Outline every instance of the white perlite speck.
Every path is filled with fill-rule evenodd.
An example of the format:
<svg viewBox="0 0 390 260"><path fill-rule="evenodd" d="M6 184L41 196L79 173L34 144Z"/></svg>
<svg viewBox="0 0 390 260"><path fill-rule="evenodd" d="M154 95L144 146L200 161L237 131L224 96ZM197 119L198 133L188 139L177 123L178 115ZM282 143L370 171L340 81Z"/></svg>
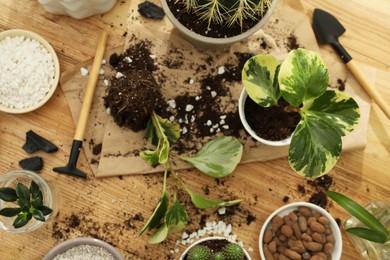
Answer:
<svg viewBox="0 0 390 260"><path fill-rule="evenodd" d="M63 253L58 255L52 259L55 260L88 260L92 259L97 260L115 260L115 259L112 254L105 249L101 247L89 245L80 245L69 249Z"/></svg>
<svg viewBox="0 0 390 260"><path fill-rule="evenodd" d="M83 67L81 69L80 67L80 72L83 77L87 76L89 72L87 68Z"/></svg>
<svg viewBox="0 0 390 260"><path fill-rule="evenodd" d="M10 108L18 108L18 109L31 107L41 101L49 91L51 86L54 82L55 72L53 57L49 52L42 44L35 40L28 38L19 36L15 37L7 37L0 42L0 104Z"/></svg>

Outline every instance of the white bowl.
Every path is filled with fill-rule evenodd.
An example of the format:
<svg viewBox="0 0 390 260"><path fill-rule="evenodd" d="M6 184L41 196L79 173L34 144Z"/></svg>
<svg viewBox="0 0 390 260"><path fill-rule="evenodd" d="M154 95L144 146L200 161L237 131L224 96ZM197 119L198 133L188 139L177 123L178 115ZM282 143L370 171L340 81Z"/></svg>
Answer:
<svg viewBox="0 0 390 260"><path fill-rule="evenodd" d="M67 240L57 245L50 250L43 258L43 260L50 260L54 258L56 256L63 253L72 248L77 246L84 245L89 245L103 248L107 250L116 260L124 260L124 258L119 252L119 251L109 244L101 240L93 238L81 237L77 238L75 238Z"/></svg>
<svg viewBox="0 0 390 260"><path fill-rule="evenodd" d="M329 219L330 223L329 225L335 240L335 244L332 253L332 260L338 260L341 258L342 248L342 238L340 229L333 217L324 209L314 204L306 202L294 202L296 203L291 203L281 207L275 211L267 218L262 227L260 232L259 239L259 247L261 259L265 259L263 248L263 240L264 234L273 217L278 215L282 218L298 208L298 207L303 206L310 208L312 211L321 213L321 214Z"/></svg>
<svg viewBox="0 0 390 260"><path fill-rule="evenodd" d="M245 88L243 88L238 101L238 110L240 119L246 131L256 140L264 144L272 146L286 146L290 144L291 140L291 136L285 139L277 141L273 141L264 139L259 136L255 133L247 122L244 109L245 109L245 102L248 96L247 92L246 92Z"/></svg>
<svg viewBox="0 0 390 260"><path fill-rule="evenodd" d="M0 42L7 37L12 37L23 36L27 38L33 39L43 45L51 55L53 59L54 69L55 73L53 83L50 87L49 91L46 94L39 102L32 106L20 109L16 108L11 108L4 105L0 103L0 111L9 113L16 114L26 113L37 109L46 103L50 99L57 87L59 80L60 72L60 68L58 58L52 46L43 38L39 35L33 32L25 30L16 29L4 31L0 33Z"/></svg>
<svg viewBox="0 0 390 260"><path fill-rule="evenodd" d="M213 240L226 240L232 243L236 243L224 237L212 236L214 237L207 237L200 239L193 243L188 247L186 249L182 254L180 258L180 260L184 260L184 258L193 247L206 241ZM247 251L243 248L244 253L247 259L247 260L251 260L251 258Z"/></svg>

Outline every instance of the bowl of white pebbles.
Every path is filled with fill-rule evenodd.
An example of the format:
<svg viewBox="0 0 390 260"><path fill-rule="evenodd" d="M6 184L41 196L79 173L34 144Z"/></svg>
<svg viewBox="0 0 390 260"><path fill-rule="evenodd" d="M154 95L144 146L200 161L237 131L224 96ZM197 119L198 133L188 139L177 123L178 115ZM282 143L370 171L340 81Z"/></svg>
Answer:
<svg viewBox="0 0 390 260"><path fill-rule="evenodd" d="M109 244L101 240L93 238L84 237L80 237L67 240L57 245L50 250L43 258L43 260L103 260L124 260L124 258L119 252L119 251Z"/></svg>
<svg viewBox="0 0 390 260"><path fill-rule="evenodd" d="M51 45L43 38L34 32L16 29L0 32L0 111L16 114L26 113L34 110L45 104L53 94L58 84L60 73L59 63L57 55Z"/></svg>

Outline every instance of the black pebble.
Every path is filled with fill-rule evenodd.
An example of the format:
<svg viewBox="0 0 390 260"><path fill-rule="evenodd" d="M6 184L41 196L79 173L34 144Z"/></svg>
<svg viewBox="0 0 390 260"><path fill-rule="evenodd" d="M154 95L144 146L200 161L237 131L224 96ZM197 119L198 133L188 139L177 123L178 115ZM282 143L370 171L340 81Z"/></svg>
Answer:
<svg viewBox="0 0 390 260"><path fill-rule="evenodd" d="M157 19L161 19L163 18L165 14L162 8L149 1L145 1L145 2L139 4L138 6L138 10L141 15L148 18Z"/></svg>
<svg viewBox="0 0 390 260"><path fill-rule="evenodd" d="M31 130L26 133L26 141L22 148L28 153L30 154L38 150L42 150L48 153L52 153L58 150L58 148L52 143L46 139L40 136Z"/></svg>
<svg viewBox="0 0 390 260"><path fill-rule="evenodd" d="M43 161L41 157L35 156L33 157L24 159L20 161L19 160L19 164L23 169L27 170L36 171L40 171L43 167Z"/></svg>
<svg viewBox="0 0 390 260"><path fill-rule="evenodd" d="M110 56L109 60L109 64L113 67L116 67L120 61L120 59L118 55L119 54L114 53Z"/></svg>

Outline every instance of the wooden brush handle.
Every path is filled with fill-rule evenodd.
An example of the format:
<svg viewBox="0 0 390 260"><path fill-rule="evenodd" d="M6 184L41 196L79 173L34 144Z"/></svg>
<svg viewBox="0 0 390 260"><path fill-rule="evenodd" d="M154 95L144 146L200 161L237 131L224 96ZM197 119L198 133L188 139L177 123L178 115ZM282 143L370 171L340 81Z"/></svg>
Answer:
<svg viewBox="0 0 390 260"><path fill-rule="evenodd" d="M354 60L350 60L346 65L361 85L362 85L366 92L374 101L381 109L386 115L390 120L390 107L385 101L377 90L367 79L364 75L360 68Z"/></svg>
<svg viewBox="0 0 390 260"><path fill-rule="evenodd" d="M107 40L108 36L107 32L103 31L99 37L98 43L96 49L95 56L93 62L92 67L89 74L89 77L82 104L81 110L79 114L78 122L76 127L76 131L74 137L75 140L83 141L84 135L88 120L88 118L97 82L102 59L105 51L105 47Z"/></svg>

